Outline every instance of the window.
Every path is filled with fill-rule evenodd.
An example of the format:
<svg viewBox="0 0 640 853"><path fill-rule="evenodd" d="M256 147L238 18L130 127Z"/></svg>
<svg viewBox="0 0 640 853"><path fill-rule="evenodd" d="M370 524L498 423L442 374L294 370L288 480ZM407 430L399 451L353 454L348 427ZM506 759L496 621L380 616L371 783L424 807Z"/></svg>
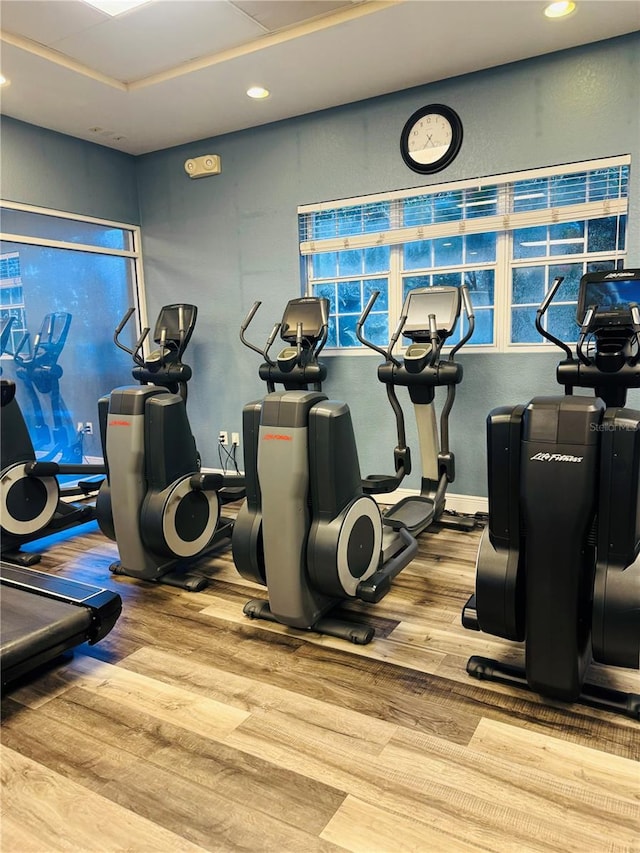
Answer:
<svg viewBox="0 0 640 853"><path fill-rule="evenodd" d="M584 163L356 199L302 206L298 211L304 292L330 299L329 346L356 351L363 348L355 334L356 323L374 290L380 292L365 326L367 338L384 347L399 317L404 298L410 288L442 285L469 286L477 324L469 345L503 351L545 344L534 325L536 310L557 274L565 277L561 288L545 319L549 330L570 343L577 339L575 316L579 280L585 272L623 267L626 245L629 156ZM452 342L466 331L460 323Z"/></svg>
<svg viewBox="0 0 640 853"><path fill-rule="evenodd" d="M55 457L56 461L75 461L80 443L84 458L94 462L101 458L97 403L100 396L131 381L131 360L113 344L113 332L130 305L139 306L142 277L138 227L1 201L2 231L0 242L0 321L12 315L11 337L2 359L3 377L16 381L16 395L39 458ZM59 376L59 395L50 382L41 381L39 370L50 369L31 358L38 335L54 328L45 324L45 317L59 314L71 317L54 375ZM131 345L136 337L132 322L123 334L123 341ZM78 428L87 422L92 425L91 435Z"/></svg>

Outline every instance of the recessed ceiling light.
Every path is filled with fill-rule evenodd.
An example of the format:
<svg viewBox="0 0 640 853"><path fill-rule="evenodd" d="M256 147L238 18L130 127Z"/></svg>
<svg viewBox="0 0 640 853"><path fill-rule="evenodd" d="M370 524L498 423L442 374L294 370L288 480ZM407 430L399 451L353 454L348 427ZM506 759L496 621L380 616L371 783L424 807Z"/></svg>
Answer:
<svg viewBox="0 0 640 853"><path fill-rule="evenodd" d="M152 0L84 0L84 2L111 16L117 16L137 7L148 3Z"/></svg>
<svg viewBox="0 0 640 853"><path fill-rule="evenodd" d="M268 89L258 86L253 86L248 89L246 93L250 98L257 99L264 99L269 97L270 93Z"/></svg>
<svg viewBox="0 0 640 853"><path fill-rule="evenodd" d="M0 87L7 85L9 85L10 82L4 75L0 74Z"/></svg>
<svg viewBox="0 0 640 853"><path fill-rule="evenodd" d="M558 18L565 17L573 12L577 5L571 0L561 0L561 2L553 2L545 8L544 13L548 18Z"/></svg>

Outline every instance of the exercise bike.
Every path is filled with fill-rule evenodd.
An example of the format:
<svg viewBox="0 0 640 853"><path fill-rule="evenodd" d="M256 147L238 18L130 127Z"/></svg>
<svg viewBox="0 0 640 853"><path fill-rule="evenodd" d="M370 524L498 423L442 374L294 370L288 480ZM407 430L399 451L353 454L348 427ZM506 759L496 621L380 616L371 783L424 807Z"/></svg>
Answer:
<svg viewBox="0 0 640 853"><path fill-rule="evenodd" d="M577 314L579 332L575 358L570 347L543 328L542 320L563 280L557 277L536 315L536 328L542 336L562 349L567 357L557 366L557 380L565 389L565 397L535 397L529 404L492 410L487 421L489 492L489 520L478 551L475 593L463 608L463 627L524 643L525 663L524 669L476 656L471 657L466 668L470 675L530 689L545 697L610 709L640 720L640 696L585 682L586 671L592 660L610 666L638 669L640 644L640 412L624 408L628 389L640 386L640 270L588 273L581 278ZM594 389L595 397L573 396L574 387Z"/></svg>
<svg viewBox="0 0 640 853"><path fill-rule="evenodd" d="M199 456L186 412L187 386L193 371L182 359L196 322L197 307L189 304L172 304L161 309L155 328L154 339L158 346L145 359L143 347L151 329L145 328L132 349L122 343L119 336L135 309L129 309L114 333L114 343L133 357L133 376L143 385L118 388L99 400L99 420L107 477L97 496L97 519L102 532L117 543L120 559L109 567L113 573L176 586L191 591L205 589L208 579L189 571L191 564L230 538L233 521L220 516L221 492L230 479L214 473L201 473Z"/></svg>
<svg viewBox="0 0 640 853"><path fill-rule="evenodd" d="M374 628L329 616L329 611L345 600L379 601L390 589L391 581L417 553L417 542L401 522L385 523L375 499L364 492L350 412L346 404L328 399L319 389L326 370L317 360L328 333L328 300L306 297L288 302L280 325L276 324L263 350L247 342L245 333L261 302L255 303L241 326L240 340L265 358L259 374L267 381L269 392L263 399L246 405L243 412L244 455L247 499L239 512L232 538L233 558L241 576L267 587L269 602L257 598L244 606L245 615L366 644L374 638ZM279 329L286 346L274 361L269 356L269 350ZM276 381L286 386L284 391L273 390ZM393 540L395 546L387 548L387 539Z"/></svg>
<svg viewBox="0 0 640 853"><path fill-rule="evenodd" d="M436 522L443 526L467 531L475 528L475 520L468 518L444 516L446 489L455 477L455 458L449 447L449 416L454 403L457 385L462 381L463 369L454 357L473 335L475 319L468 288L462 287L428 287L412 289L406 296L399 321L386 350L364 337L363 327L378 297L377 291L372 295L356 326L356 335L363 344L382 355L386 361L378 367L378 378L386 387L387 395L396 419L397 444L394 453L395 474L391 475L369 475L363 485L368 493L391 493L411 471L411 454L406 442L404 414L396 393L396 386L407 387L414 410L418 434L422 473L420 494L403 498L384 512L386 524L401 522L413 536L417 536ZM466 332L451 350L446 361L441 360L443 346L456 329L463 305L468 327ZM438 429L434 402L436 389L446 387L447 391ZM401 334L411 341L403 356L394 355L393 350Z"/></svg>
<svg viewBox="0 0 640 853"><path fill-rule="evenodd" d="M29 348L30 334L25 334L17 346L14 355L17 377L22 383L31 405L33 416L31 433L40 461L58 461L64 463L81 464L83 459L83 429L75 430L72 419L60 392L60 382L63 372L59 359L67 340L72 317L69 312L54 312L46 314ZM51 413L52 429L47 425L39 394L47 399Z"/></svg>

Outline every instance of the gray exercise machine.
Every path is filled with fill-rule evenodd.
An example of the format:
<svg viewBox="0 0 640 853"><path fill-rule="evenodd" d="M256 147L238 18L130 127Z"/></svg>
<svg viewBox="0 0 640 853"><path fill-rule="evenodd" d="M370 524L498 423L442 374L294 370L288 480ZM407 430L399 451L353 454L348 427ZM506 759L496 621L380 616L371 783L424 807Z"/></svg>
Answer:
<svg viewBox="0 0 640 853"><path fill-rule="evenodd" d="M373 496L364 493L350 411L347 404L328 399L318 386L325 373L317 358L328 333L328 300L309 297L290 301L263 350L246 342L245 333L260 304L255 303L241 327L241 340L266 359L259 375L267 381L287 383L284 391L271 390L265 398L246 405L243 412L243 425L247 500L239 512L232 538L233 558L241 576L267 587L268 601L258 599L248 602L244 609L246 615L365 644L371 641L375 630L369 625L329 616L336 605L353 599L376 603L390 590L391 581L415 556L418 544L401 521L386 522ZM279 328L286 346L274 361L268 354Z"/></svg>

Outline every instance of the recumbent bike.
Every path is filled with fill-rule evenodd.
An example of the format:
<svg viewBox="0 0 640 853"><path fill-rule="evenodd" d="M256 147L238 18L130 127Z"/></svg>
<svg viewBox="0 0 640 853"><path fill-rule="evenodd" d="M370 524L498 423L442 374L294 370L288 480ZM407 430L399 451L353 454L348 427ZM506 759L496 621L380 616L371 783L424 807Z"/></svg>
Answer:
<svg viewBox="0 0 640 853"><path fill-rule="evenodd" d="M570 347L543 327L542 320L563 279L558 276L537 312L536 327L543 337L560 347L567 356L557 367L557 380L565 389L565 397L536 397L526 405L494 409L487 419L489 519L478 551L475 592L463 610L463 626L525 644L524 669L477 656L471 657L466 668L470 675L530 689L548 698L591 705L640 718L640 696L585 682L586 671L592 660L612 667L638 668L640 643L640 412L625 408L628 388L640 388L640 270L588 273L581 278L577 314L579 333L575 358ZM594 389L595 397L573 395L574 387Z"/></svg>

